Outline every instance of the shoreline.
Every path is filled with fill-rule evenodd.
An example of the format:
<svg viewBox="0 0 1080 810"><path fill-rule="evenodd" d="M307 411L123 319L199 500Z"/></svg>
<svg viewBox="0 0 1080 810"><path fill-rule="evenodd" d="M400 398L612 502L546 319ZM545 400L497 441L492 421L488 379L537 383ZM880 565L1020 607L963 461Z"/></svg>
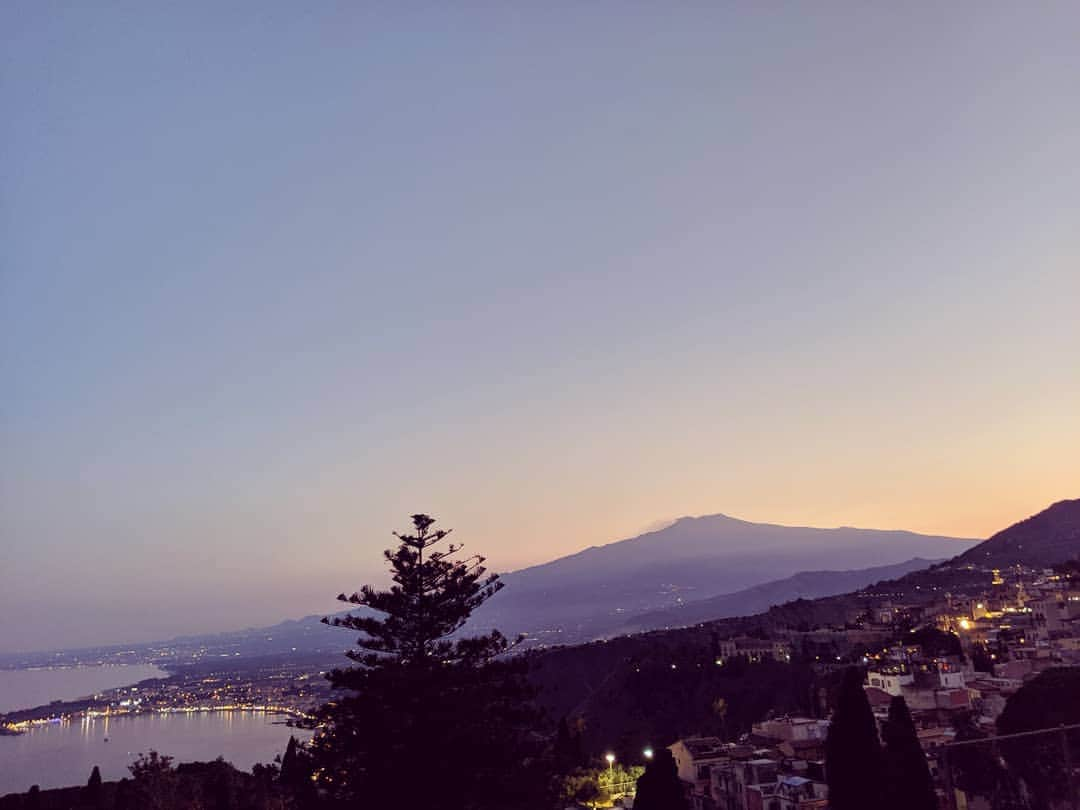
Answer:
<svg viewBox="0 0 1080 810"><path fill-rule="evenodd" d="M311 715L295 707L256 704L250 705L197 706L187 707L166 707L129 711L113 711L107 706L103 709L84 708L65 713L42 716L15 721L9 721L0 716L0 736L19 736L28 732L37 727L70 724L76 721L89 720L109 720L114 719L158 716L224 713L253 713L279 715L298 720L305 719L313 719ZM25 711L37 711L37 708Z"/></svg>
<svg viewBox="0 0 1080 810"><path fill-rule="evenodd" d="M103 664L97 665L53 666L43 667L24 667L0 669L0 672L20 673L73 671L81 669L99 671L103 669L120 669L152 667L161 674L111 686L71 698L53 699L46 703L41 703L0 712L0 732L6 727L10 730L13 724L11 718L26 719L34 719L48 713L70 713L91 708L95 705L104 705L120 690L149 687L175 677L175 672L155 664Z"/></svg>

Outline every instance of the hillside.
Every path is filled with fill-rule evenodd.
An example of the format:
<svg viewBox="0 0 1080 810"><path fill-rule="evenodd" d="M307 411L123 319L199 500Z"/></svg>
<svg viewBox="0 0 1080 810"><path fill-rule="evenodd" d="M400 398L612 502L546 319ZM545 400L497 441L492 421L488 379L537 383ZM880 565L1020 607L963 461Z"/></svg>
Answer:
<svg viewBox="0 0 1080 810"><path fill-rule="evenodd" d="M1048 566L1080 556L1080 499L1059 501L1041 512L1017 523L997 533L985 541L959 555L955 562L982 566L1003 568L1019 563L1034 567Z"/></svg>
<svg viewBox="0 0 1080 810"><path fill-rule="evenodd" d="M684 603L669 609L640 614L618 629L622 634L682 626L736 616L747 616L768 610L771 606L784 604L798 599L812 599L854 591L879 581L893 579L928 567L936 561L914 558L903 563L854 570L832 571L804 571L787 578L759 585L732 593Z"/></svg>
<svg viewBox="0 0 1080 810"><path fill-rule="evenodd" d="M808 690L828 686L797 661L789 665L766 662L748 668L710 667L717 639L746 634L790 636L791 631L844 625L853 610L889 600L914 605L929 603L947 591L955 595L975 595L987 586L984 565L1020 563L1036 567L1080 553L1076 526L1079 501L1064 501L999 533L983 543L949 561L858 587L849 592L790 601L754 614L750 594L802 580L801 575L728 596L743 599L743 608L727 619L716 613L710 621L678 622L687 626L536 652L532 657L532 677L538 688L541 703L551 717L573 716L584 719L587 743L595 753L617 741L664 743L683 733L717 730L710 702L718 694L729 701L728 731L744 729L768 710L814 712L818 707L816 701L807 702ZM686 606L687 614L703 619L709 611L728 609L728 599L721 597ZM844 650L819 650L827 661ZM664 616L682 611L661 611ZM827 632L822 642L831 643Z"/></svg>

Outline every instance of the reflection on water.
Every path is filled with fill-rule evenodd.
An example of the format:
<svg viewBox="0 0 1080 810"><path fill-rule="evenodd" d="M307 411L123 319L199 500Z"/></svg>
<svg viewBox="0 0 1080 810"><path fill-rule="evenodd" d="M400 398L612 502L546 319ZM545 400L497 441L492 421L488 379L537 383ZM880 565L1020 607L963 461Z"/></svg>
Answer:
<svg viewBox="0 0 1080 810"><path fill-rule="evenodd" d="M94 765L99 766L104 780L118 779L128 775L127 767L139 753L153 749L175 758L177 762L211 760L220 755L239 768L247 771L257 762L269 762L285 749L290 733L307 740L311 733L286 727L284 716L254 711L237 711L190 714L141 715L133 717L84 718L34 728L25 734L13 737L0 737L0 794L25 791L34 783L46 788L85 784Z"/></svg>

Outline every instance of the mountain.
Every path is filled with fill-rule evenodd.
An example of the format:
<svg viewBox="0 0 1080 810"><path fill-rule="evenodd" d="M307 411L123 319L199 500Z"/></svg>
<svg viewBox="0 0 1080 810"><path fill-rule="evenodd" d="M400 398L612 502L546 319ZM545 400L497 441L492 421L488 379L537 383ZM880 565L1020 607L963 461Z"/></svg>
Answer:
<svg viewBox="0 0 1080 810"><path fill-rule="evenodd" d="M960 555L955 562L980 566L1004 568L1019 563L1035 567L1049 566L1080 556L1080 499L1058 501L1046 509L1001 531Z"/></svg>
<svg viewBox="0 0 1080 810"><path fill-rule="evenodd" d="M551 562L503 575L506 589L475 613L471 627L481 630L496 626L508 634L524 632L540 643L574 643L608 635L639 614L670 608L685 602L711 598L791 576L802 571L847 570L898 564L914 557L934 559L952 557L976 541L898 531L867 530L847 527L828 529L754 523L719 515L681 518L665 528L599 547L595 546Z"/></svg>
<svg viewBox="0 0 1080 810"><path fill-rule="evenodd" d="M800 596L827 595L896 575L873 570L883 566L926 565L920 558L947 559L976 541L906 532L842 528L827 529L758 524L722 515L682 518L664 528L502 575L506 588L476 612L464 632L469 633L498 628L509 636L528 633L532 644L571 644L639 630L756 612ZM191 655L256 657L319 654L337 656L355 641L353 634L322 625L316 615L271 626L136 645L157 662L188 660ZM65 661L96 661L131 652L132 644L66 652ZM2 666L23 666L56 660L53 653L0 656ZM687 614L651 615L684 605Z"/></svg>
<svg viewBox="0 0 1080 810"><path fill-rule="evenodd" d="M754 595L804 579L802 575L675 609L636 617L643 626L675 615L680 626L539 651L532 656L531 677L538 690L538 700L551 717L576 717L584 720L586 749L594 754L610 748L613 740L625 740L630 750L664 743L690 730L712 732L718 722L710 707L717 696L723 697L731 710L725 718L727 733L742 731L769 711L812 713L818 705L807 705L806 698L827 688L829 680L816 680L805 660L784 664L766 660L751 670L709 666L717 640L739 635L766 635L811 626L844 624L854 610L896 599L906 604L926 604L949 592L962 601L985 592L990 579L983 567L1005 567L1016 562L1039 567L1080 555L1080 501L1063 501L1003 531L947 561L847 592L777 604L752 616ZM703 621L705 615L715 612L714 620ZM828 572L806 574L812 579ZM722 616L728 607L734 615Z"/></svg>
<svg viewBox="0 0 1080 810"><path fill-rule="evenodd" d="M855 591L880 581L900 577L913 571L924 569L938 561L915 558L902 563L854 570L832 571L805 571L783 579L766 583L732 593L684 603L668 609L639 614L618 629L620 633L634 633L662 629L682 627L723 618L752 615L797 599L812 599Z"/></svg>

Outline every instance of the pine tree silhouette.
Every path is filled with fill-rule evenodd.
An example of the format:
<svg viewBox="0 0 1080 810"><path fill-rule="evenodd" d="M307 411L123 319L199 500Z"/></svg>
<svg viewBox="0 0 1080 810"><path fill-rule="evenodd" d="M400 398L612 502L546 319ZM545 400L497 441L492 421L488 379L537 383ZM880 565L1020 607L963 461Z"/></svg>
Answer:
<svg viewBox="0 0 1080 810"><path fill-rule="evenodd" d="M412 534L395 534L401 545L385 552L394 584L385 591L368 586L338 599L365 611L323 620L328 624L360 632L356 648L345 653L357 666L330 672L331 685L344 693L318 710L316 722L323 724L310 746L321 793L341 806L404 807L464 810L491 807L526 807L545 802L542 786L549 781L537 764L536 715L520 661L501 659L513 645L497 631L470 638L458 635L471 613L503 587L497 575L487 574L481 557L456 558L462 546L450 543L444 550L433 550L450 532L432 529L435 520L417 513Z"/></svg>

